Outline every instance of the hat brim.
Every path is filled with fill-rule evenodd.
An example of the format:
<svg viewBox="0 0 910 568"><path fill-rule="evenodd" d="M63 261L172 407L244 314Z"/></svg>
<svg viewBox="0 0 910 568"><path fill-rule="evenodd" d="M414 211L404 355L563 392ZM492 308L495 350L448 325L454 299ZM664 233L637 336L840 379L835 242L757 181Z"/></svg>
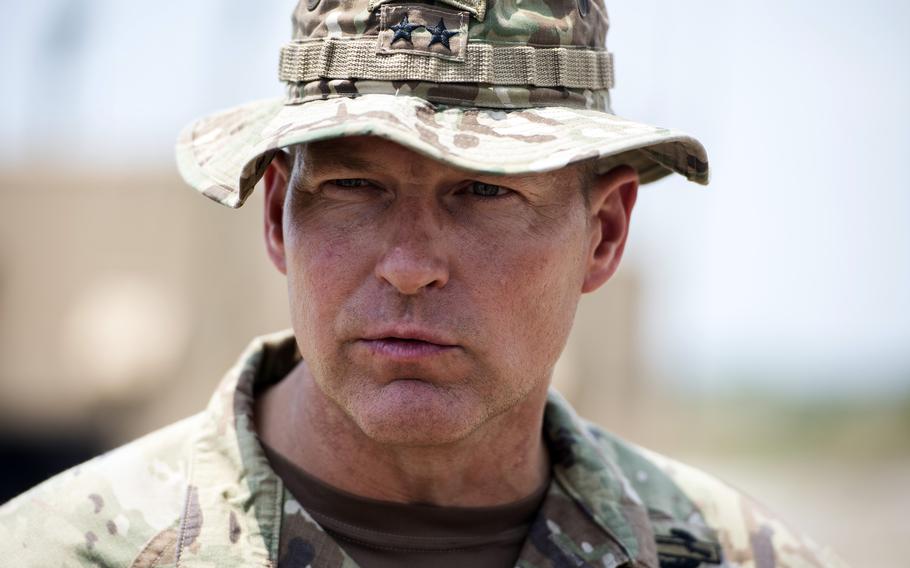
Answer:
<svg viewBox="0 0 910 568"><path fill-rule="evenodd" d="M290 105L282 99L259 101L223 111L191 123L181 134L177 148L178 169L186 181L203 194L229 207L240 208L278 150L294 145L347 136L371 135L384 138L457 168L489 174L519 174L550 171L582 160L599 159L605 166L625 163L637 168L642 183L649 183L676 171L695 183L708 184L709 172L705 148L696 139L681 132L630 121L601 111L554 106L505 110L471 107L437 106L420 97L368 94L356 97L341 97Z"/></svg>

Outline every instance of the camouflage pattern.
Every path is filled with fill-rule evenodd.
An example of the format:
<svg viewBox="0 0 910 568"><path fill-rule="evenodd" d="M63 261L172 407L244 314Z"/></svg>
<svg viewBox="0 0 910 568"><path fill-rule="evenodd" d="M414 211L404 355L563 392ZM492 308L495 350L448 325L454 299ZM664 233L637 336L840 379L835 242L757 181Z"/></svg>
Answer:
<svg viewBox="0 0 910 568"><path fill-rule="evenodd" d="M606 85L612 84L612 59L605 48L609 22L603 0L445 0L401 3L382 0L301 0L294 12L292 42L282 51L281 74L287 81L286 97L243 105L197 121L182 131L177 147L178 168L187 182L205 195L232 208L241 206L278 150L297 144L356 135L382 136L437 160L470 171L499 174L543 172L582 160L597 159L600 170L623 162L637 168L645 184L675 172L704 185L710 177L705 148L685 133L622 119L612 114L609 88L600 88L601 82L560 78L568 75L593 78L608 74ZM454 71L460 65L507 66L506 82L467 81ZM294 80L294 68L321 69L308 79ZM316 46L302 62L293 58L301 46ZM509 51L508 63L490 54ZM398 68L403 75L388 78Z"/></svg>
<svg viewBox="0 0 910 568"><path fill-rule="evenodd" d="M471 16L470 40L497 43L521 44L544 47L559 46L584 47L594 49L605 49L609 22L603 0L475 0L468 1L440 0L434 4L468 12ZM293 40L298 41L330 37L377 36L380 22L376 16L377 9L392 0L321 0L313 10L303 1L299 2L292 16Z"/></svg>
<svg viewBox="0 0 910 568"><path fill-rule="evenodd" d="M285 332L256 340L221 383L205 411L65 472L0 507L0 558L9 566L176 568L311 566L315 568L353 568L357 566L286 490L269 465L252 427L253 392L284 377L300 360L292 333ZM584 421L554 392L547 403L544 432L552 462L552 484L523 546L517 565L522 568L575 566L636 567L838 568L845 565L796 533L746 497L705 474L621 440Z"/></svg>
<svg viewBox="0 0 910 568"><path fill-rule="evenodd" d="M286 105L278 100L273 101L274 115L260 103L224 112L197 123L183 134L179 165L184 178L207 196L232 207L239 207L251 192L277 149L295 144L354 135L373 135L391 140L431 157L463 169L496 174L510 174L557 169L579 160L622 154L625 162L636 165L644 182L662 177L668 170L659 164L682 157L676 145L687 144L689 139L682 133L624 120L598 111L551 106L505 112L453 106L441 108L419 97L366 94L353 98L341 97L315 101L302 105ZM684 154L686 160L673 167L694 181L707 177L706 155L702 152L696 155ZM270 117L261 123L255 144L230 133L243 132L251 116L261 113ZM234 182L233 172L239 172L240 186Z"/></svg>

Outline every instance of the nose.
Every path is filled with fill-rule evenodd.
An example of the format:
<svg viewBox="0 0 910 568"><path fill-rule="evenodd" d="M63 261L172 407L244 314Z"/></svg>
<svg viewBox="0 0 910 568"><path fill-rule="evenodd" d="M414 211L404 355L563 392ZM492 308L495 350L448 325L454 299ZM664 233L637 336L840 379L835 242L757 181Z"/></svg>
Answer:
<svg viewBox="0 0 910 568"><path fill-rule="evenodd" d="M426 289L443 288L449 280L449 265L443 250L441 235L429 225L433 224L433 220L413 210L408 214L400 216L397 220L393 236L387 243L384 251L377 263L375 271L377 277L394 287L400 294L415 295Z"/></svg>

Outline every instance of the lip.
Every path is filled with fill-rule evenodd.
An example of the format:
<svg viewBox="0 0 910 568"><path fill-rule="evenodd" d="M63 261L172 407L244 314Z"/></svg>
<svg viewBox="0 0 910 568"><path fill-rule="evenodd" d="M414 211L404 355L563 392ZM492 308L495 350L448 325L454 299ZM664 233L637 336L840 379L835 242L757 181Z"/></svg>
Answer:
<svg viewBox="0 0 910 568"><path fill-rule="evenodd" d="M363 340L370 341L375 341L393 339L430 343L443 347L454 347L458 345L453 339L442 334L422 327L410 325L402 325L398 326L392 326L370 331L362 337Z"/></svg>
<svg viewBox="0 0 910 568"><path fill-rule="evenodd" d="M359 340L373 355L398 361L415 361L441 355L458 349L459 345L451 338L437 332L414 326L394 326L369 332Z"/></svg>

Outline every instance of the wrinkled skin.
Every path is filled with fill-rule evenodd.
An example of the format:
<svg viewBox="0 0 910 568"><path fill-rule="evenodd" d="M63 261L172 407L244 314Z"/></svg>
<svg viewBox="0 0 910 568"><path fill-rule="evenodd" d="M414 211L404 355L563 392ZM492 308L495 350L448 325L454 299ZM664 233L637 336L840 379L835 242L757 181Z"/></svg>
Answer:
<svg viewBox="0 0 910 568"><path fill-rule="evenodd" d="M303 361L287 378L263 395L257 413L262 438L322 479L354 494L391 501L431 503L444 506L478 506L502 504L528 496L548 478L548 461L540 433L551 373L568 335L580 294L599 287L614 271L622 253L638 183L634 169L623 167L597 177L581 166L523 176L479 176L456 169L391 142L372 137L350 137L299 147L293 169L286 159L275 160L266 175L265 241L274 264L287 275L291 319Z"/></svg>
<svg viewBox="0 0 910 568"><path fill-rule="evenodd" d="M634 172L627 168L595 179L587 199L580 186L589 181L582 166L528 176L476 177L421 156L390 142L364 137L311 144L298 153L289 191L283 194L284 181L277 167L268 177L268 201L273 221L267 228L271 257L288 278L292 321L304 359L321 390L350 417L367 436L382 443L414 445L443 444L466 438L492 419L528 401L541 411L552 368L565 344L580 293L598 287L614 271L621 254L637 184ZM394 325L415 326L438 336L437 342L453 346L434 356L405 361L377 356L362 339Z"/></svg>

